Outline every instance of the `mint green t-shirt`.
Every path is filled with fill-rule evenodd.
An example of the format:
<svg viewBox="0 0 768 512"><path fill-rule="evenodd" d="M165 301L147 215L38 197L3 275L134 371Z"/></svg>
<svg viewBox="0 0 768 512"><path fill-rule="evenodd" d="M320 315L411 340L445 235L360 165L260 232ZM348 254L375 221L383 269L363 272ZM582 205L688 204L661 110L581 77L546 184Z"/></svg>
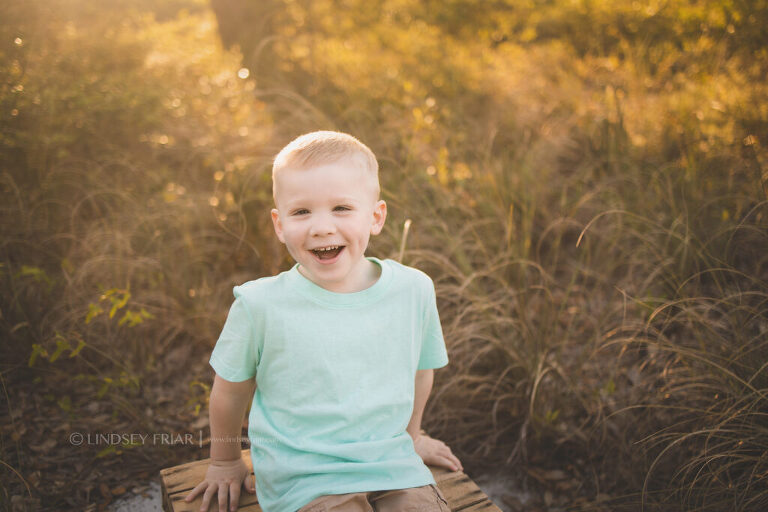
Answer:
<svg viewBox="0 0 768 512"><path fill-rule="evenodd" d="M369 288L355 293L334 293L315 284L298 272L298 265L276 276L258 279L234 288L235 299L209 362L219 376L235 383L256 376L257 385L249 418L249 435L258 499L265 512L294 511L321 495L408 488L435 483L431 473L414 450L412 439L405 430L413 411L415 376L417 369L440 368L448 362L431 279L424 273L391 260L368 259L381 267L379 280Z"/></svg>

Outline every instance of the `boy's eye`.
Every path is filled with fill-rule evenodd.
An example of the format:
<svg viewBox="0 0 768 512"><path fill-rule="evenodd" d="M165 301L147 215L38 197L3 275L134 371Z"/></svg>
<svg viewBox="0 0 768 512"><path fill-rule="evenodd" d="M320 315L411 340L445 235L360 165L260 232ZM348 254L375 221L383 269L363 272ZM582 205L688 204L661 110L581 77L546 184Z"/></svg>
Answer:
<svg viewBox="0 0 768 512"><path fill-rule="evenodd" d="M292 215L303 215L308 213L310 212L306 209L299 209L292 212Z"/></svg>
<svg viewBox="0 0 768 512"><path fill-rule="evenodd" d="M339 205L334 208L334 211L348 211L352 209L346 206Z"/></svg>

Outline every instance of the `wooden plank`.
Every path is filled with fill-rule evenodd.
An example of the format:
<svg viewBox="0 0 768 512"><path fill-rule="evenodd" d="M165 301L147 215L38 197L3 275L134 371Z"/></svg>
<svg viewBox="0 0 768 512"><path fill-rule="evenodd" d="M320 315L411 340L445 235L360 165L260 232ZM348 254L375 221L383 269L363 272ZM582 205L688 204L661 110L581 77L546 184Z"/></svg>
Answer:
<svg viewBox="0 0 768 512"><path fill-rule="evenodd" d="M460 510L463 512L501 512L499 508L487 497L483 501ZM452 507L452 511L459 511L459 509L453 509Z"/></svg>
<svg viewBox="0 0 768 512"><path fill-rule="evenodd" d="M163 497L163 507L166 512L198 512L202 500L201 496L189 504L183 501L185 497L204 477L210 459L205 459L184 464L171 468L161 470L161 474ZM453 472L443 468L429 467L437 484L445 496L453 512L501 512L468 476L461 471ZM262 512L256 496L242 491L238 511L249 512ZM242 451L241 456L253 475L250 453L248 449Z"/></svg>
<svg viewBox="0 0 768 512"><path fill-rule="evenodd" d="M499 509L492 504L485 494L467 475L462 472L455 472L448 475L437 482L439 486L450 506L452 511L462 511L471 509L473 510L482 505L484 507L486 503L490 503L493 508L483 508L489 511Z"/></svg>
<svg viewBox="0 0 768 512"><path fill-rule="evenodd" d="M198 483L204 479L209 463L210 459L204 459L161 470L161 475L163 482L164 488L167 488L169 495L190 490ZM242 458L253 475L252 466L252 462L249 450L247 448L240 453Z"/></svg>
<svg viewBox="0 0 768 512"><path fill-rule="evenodd" d="M197 512L202 502L202 495L189 503L183 501L187 494L200 482L204 479L210 459L204 459L161 470L161 476L164 500L164 511L169 512ZM262 512L255 495L249 494L242 490L238 510L246 512ZM251 477L253 477L252 462L249 449L241 451L241 457L249 469ZM213 510L214 506L208 509Z"/></svg>

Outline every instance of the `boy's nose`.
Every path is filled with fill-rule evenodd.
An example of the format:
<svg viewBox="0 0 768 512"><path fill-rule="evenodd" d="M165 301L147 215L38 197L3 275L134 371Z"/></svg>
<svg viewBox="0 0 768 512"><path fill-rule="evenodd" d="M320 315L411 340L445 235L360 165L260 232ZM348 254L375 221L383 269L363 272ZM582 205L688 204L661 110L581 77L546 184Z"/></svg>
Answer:
<svg viewBox="0 0 768 512"><path fill-rule="evenodd" d="M313 222L310 231L310 236L322 236L332 234L336 232L335 224L329 219L323 216L317 218L315 222Z"/></svg>

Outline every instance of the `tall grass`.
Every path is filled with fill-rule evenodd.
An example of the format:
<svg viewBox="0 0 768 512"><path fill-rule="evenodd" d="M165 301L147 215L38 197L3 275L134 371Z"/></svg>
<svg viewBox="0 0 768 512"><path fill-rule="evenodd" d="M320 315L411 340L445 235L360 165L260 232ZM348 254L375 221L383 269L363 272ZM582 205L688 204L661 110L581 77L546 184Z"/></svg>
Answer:
<svg viewBox="0 0 768 512"><path fill-rule="evenodd" d="M658 11L638 10L629 2L559 2L536 9L464 1L429 10L419 3L354 3L339 11L335 2L265 2L270 19L243 36L221 2L213 2L226 41L241 45L228 51L217 42L216 21L205 3L182 0L155 4L117 2L96 8L81 2L33 2L25 7L7 7L3 22L0 163L0 255L3 407L8 410L0 444L4 502L31 509L60 507L77 481L70 505L110 499L86 473L87 465L120 465L149 472L201 453L194 448L124 447L110 451L57 443L53 462L38 456L39 439L53 430L47 417L72 430L166 431L205 427L206 361L231 299L231 285L288 268L291 260L271 233L270 157L298 133L325 127L351 131L374 149L381 163L382 189L391 217L369 252L421 268L433 277L452 365L439 372L426 417L428 431L450 442L470 472L501 470L562 495L560 506L593 510L763 510L768 503L765 460L768 261L765 161L765 54L748 19L763 20L763 9L670 2ZM568 479L528 478L538 469L563 469ZM251 19L245 2L235 19Z"/></svg>

